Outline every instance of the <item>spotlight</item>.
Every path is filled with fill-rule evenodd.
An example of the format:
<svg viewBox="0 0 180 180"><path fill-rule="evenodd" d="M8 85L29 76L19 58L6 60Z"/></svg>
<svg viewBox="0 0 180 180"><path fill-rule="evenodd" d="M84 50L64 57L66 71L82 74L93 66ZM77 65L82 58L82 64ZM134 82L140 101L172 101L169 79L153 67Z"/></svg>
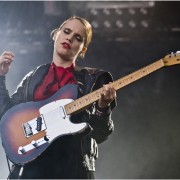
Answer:
<svg viewBox="0 0 180 180"><path fill-rule="evenodd" d="M140 12L144 15L146 15L148 12L146 8L140 8Z"/></svg>
<svg viewBox="0 0 180 180"><path fill-rule="evenodd" d="M129 14L134 15L135 15L136 12L135 9L131 8L129 9L128 10Z"/></svg>
<svg viewBox="0 0 180 180"><path fill-rule="evenodd" d="M118 20L116 21L116 25L118 28L122 28L123 26L123 25L122 21Z"/></svg>
<svg viewBox="0 0 180 180"><path fill-rule="evenodd" d="M103 9L103 13L107 15L110 15L110 10L108 9Z"/></svg>
<svg viewBox="0 0 180 180"><path fill-rule="evenodd" d="M135 21L131 20L132 21L128 21L130 22L128 23L131 28L135 28L136 26L136 25Z"/></svg>
<svg viewBox="0 0 180 180"><path fill-rule="evenodd" d="M142 20L141 23L142 26L146 28L150 26L149 25L147 21L146 20Z"/></svg>
<svg viewBox="0 0 180 180"><path fill-rule="evenodd" d="M98 28L99 26L98 22L96 21L92 21L91 23L94 28Z"/></svg>
<svg viewBox="0 0 180 180"><path fill-rule="evenodd" d="M95 16L98 15L98 11L97 10L93 8L93 9L90 10L91 14Z"/></svg>
<svg viewBox="0 0 180 180"><path fill-rule="evenodd" d="M111 23L110 22L106 20L105 22L104 20L104 25L106 28L110 28L111 27Z"/></svg>
<svg viewBox="0 0 180 180"><path fill-rule="evenodd" d="M123 14L123 11L118 8L116 8L115 11L116 14L121 15Z"/></svg>

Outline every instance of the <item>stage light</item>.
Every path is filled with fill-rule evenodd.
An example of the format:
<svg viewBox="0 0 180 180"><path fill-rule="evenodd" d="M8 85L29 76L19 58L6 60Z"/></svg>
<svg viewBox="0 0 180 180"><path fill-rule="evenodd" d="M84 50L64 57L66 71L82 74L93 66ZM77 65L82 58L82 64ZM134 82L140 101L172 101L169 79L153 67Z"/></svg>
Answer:
<svg viewBox="0 0 180 180"><path fill-rule="evenodd" d="M147 15L148 14L148 10L145 8L140 8L140 12L144 15Z"/></svg>
<svg viewBox="0 0 180 180"><path fill-rule="evenodd" d="M93 8L93 9L90 10L90 13L95 16L98 15L98 11L97 10Z"/></svg>
<svg viewBox="0 0 180 180"><path fill-rule="evenodd" d="M108 9L103 9L103 13L106 15L110 15L110 10Z"/></svg>
<svg viewBox="0 0 180 180"><path fill-rule="evenodd" d="M98 22L96 21L92 21L91 23L93 27L94 28L98 28L99 26Z"/></svg>
<svg viewBox="0 0 180 180"><path fill-rule="evenodd" d="M117 8L116 7L115 12L116 14L121 15L123 14L123 11L121 9Z"/></svg>
<svg viewBox="0 0 180 180"><path fill-rule="evenodd" d="M118 20L116 22L116 26L119 28L123 28L123 24L122 21Z"/></svg>
<svg viewBox="0 0 180 180"><path fill-rule="evenodd" d="M105 22L104 20L104 25L106 28L110 28L111 27L111 23L107 20Z"/></svg>
<svg viewBox="0 0 180 180"><path fill-rule="evenodd" d="M142 20L141 23L142 26L146 28L150 27L149 26L148 22L146 20Z"/></svg>
<svg viewBox="0 0 180 180"><path fill-rule="evenodd" d="M135 15L136 13L135 9L131 8L129 9L128 10L129 14L131 15Z"/></svg>
<svg viewBox="0 0 180 180"><path fill-rule="evenodd" d="M135 28L136 26L136 25L135 21L131 20L132 21L128 21L130 22L128 23L131 28Z"/></svg>

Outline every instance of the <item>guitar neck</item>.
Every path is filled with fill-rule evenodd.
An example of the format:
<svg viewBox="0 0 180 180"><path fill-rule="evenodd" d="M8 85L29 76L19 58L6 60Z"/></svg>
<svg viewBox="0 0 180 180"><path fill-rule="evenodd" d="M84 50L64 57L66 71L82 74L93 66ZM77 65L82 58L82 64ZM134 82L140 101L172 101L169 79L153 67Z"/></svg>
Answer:
<svg viewBox="0 0 180 180"><path fill-rule="evenodd" d="M149 65L134 72L128 75L113 82L112 85L116 91L117 90L118 90L137 80L141 79L141 78L146 76L155 71L165 66L163 60L161 59ZM101 88L96 90L74 101L73 102L66 105L65 104L65 109L66 113L70 115L71 114L77 113L85 109L90 105L99 99L100 99L101 95L102 94L104 93L104 89L103 87Z"/></svg>

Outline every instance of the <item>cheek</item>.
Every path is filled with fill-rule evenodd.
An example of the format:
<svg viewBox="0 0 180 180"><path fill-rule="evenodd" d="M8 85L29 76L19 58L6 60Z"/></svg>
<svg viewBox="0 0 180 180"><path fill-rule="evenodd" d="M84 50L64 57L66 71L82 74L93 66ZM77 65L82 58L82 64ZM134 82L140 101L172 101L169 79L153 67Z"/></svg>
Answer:
<svg viewBox="0 0 180 180"><path fill-rule="evenodd" d="M78 47L77 45L76 50L78 53L81 52L84 46L83 43L82 44L78 44Z"/></svg>

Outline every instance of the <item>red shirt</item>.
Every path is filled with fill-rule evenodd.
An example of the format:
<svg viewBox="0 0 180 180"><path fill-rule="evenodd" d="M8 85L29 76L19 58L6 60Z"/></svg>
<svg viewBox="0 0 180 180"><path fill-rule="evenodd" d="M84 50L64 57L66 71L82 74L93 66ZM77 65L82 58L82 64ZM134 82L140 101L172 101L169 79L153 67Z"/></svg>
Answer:
<svg viewBox="0 0 180 180"><path fill-rule="evenodd" d="M48 98L51 96L62 87L67 84L76 84L76 81L72 72L75 66L75 64L73 64L69 67L66 68L62 67L58 67L53 62L49 68L48 72L41 83L38 86L35 90L34 95L34 100L37 101L43 100Z"/></svg>

